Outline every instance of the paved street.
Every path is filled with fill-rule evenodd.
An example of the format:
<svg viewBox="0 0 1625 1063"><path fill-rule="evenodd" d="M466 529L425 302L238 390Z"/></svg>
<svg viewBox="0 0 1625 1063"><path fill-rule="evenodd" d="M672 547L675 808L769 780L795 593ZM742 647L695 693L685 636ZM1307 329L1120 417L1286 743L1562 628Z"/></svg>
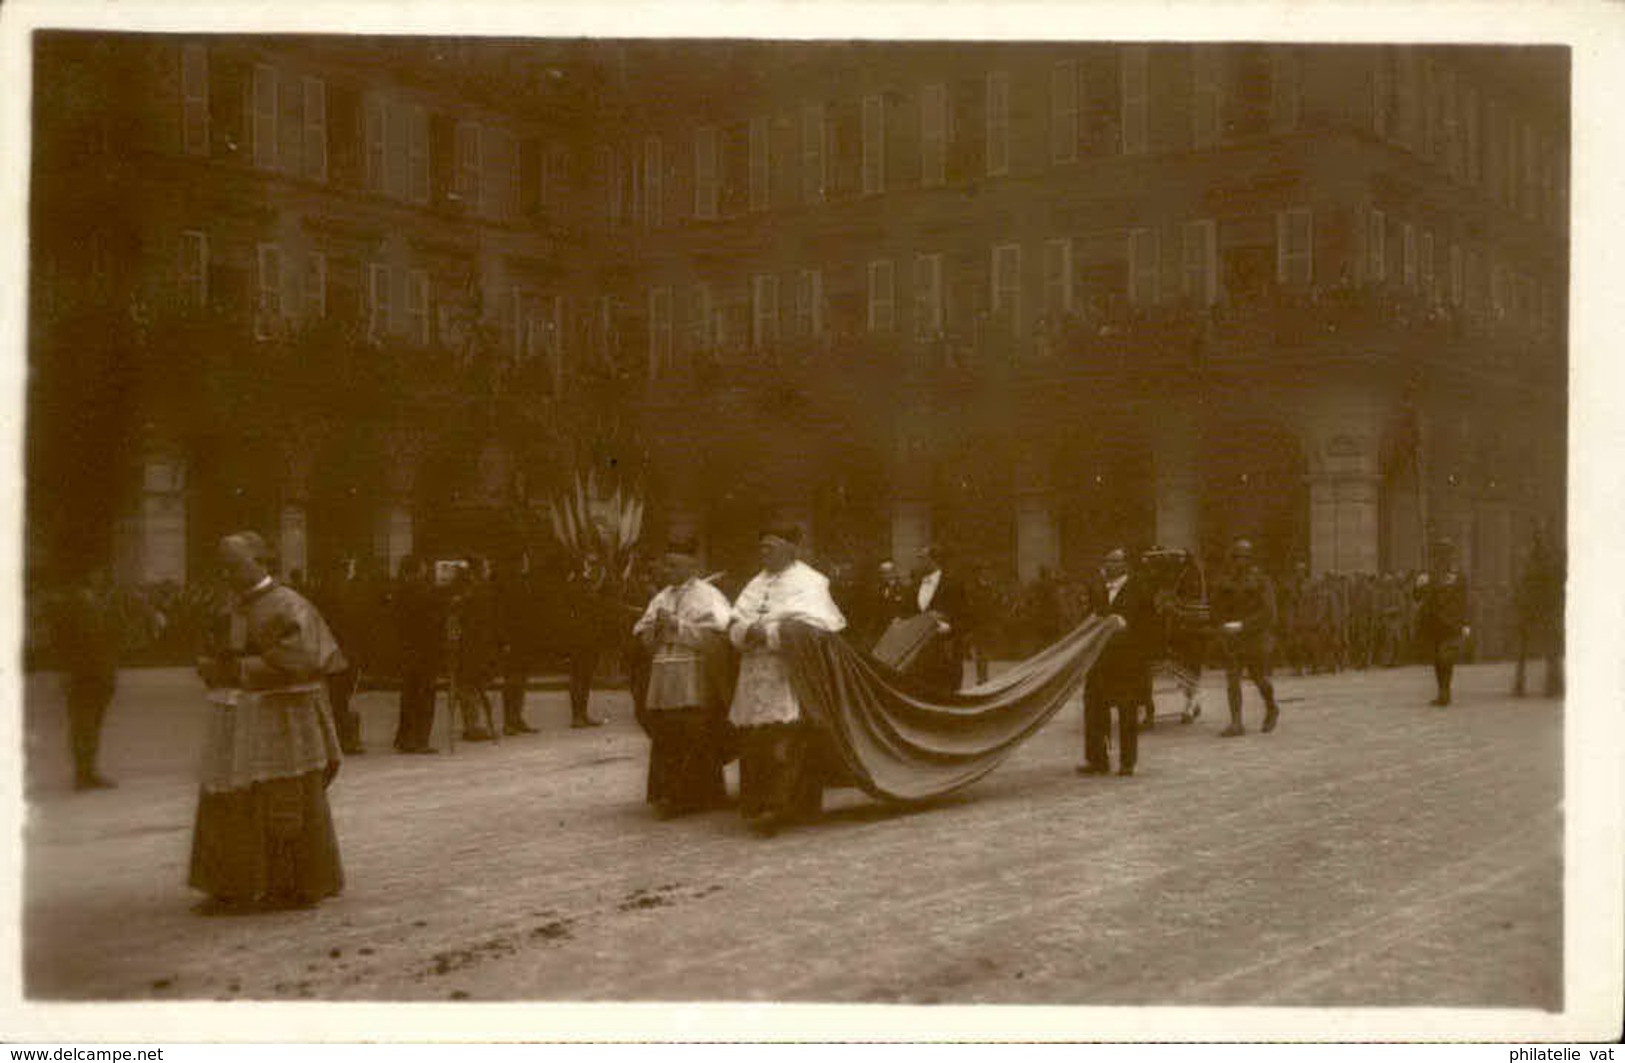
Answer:
<svg viewBox="0 0 1625 1063"><path fill-rule="evenodd" d="M1263 737L1250 699L1247 738L1221 742L1223 688L1210 677L1204 718L1185 728L1170 714L1142 741L1140 774L1131 779L1077 777L1081 708L1075 702L988 779L928 809L897 812L850 790L832 793L825 822L760 841L727 812L657 824L640 803L646 747L622 692L595 692L594 709L612 722L597 731L570 731L562 692L533 691L528 714L544 733L425 758L391 754L394 695L363 696L369 755L348 760L331 793L349 881L345 895L311 912L214 919L194 915L185 880L203 706L190 675L176 671L126 672L106 730L104 765L120 789L81 795L71 792L55 676L28 679L24 978L31 999L680 1000L1074 1004L1562 1007L1562 703L1507 698L1507 665L1462 668L1453 709L1428 709L1432 677L1421 668L1280 680L1282 727Z"/></svg>

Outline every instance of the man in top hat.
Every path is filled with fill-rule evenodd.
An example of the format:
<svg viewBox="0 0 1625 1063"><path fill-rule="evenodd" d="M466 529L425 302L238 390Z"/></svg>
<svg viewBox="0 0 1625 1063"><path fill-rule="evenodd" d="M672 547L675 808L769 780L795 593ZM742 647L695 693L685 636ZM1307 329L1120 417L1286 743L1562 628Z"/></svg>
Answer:
<svg viewBox="0 0 1625 1063"><path fill-rule="evenodd" d="M1265 734L1275 729L1279 713L1271 680L1271 657L1274 627L1276 622L1276 603L1273 583L1255 562L1251 541L1239 537L1231 547L1228 571L1213 591L1212 616L1218 630L1225 657L1230 723L1221 733L1221 737L1243 736L1241 680L1244 674L1251 678L1263 698L1266 710L1261 729Z"/></svg>
<svg viewBox="0 0 1625 1063"><path fill-rule="evenodd" d="M1085 679L1085 762L1076 769L1082 774L1105 774L1109 769L1107 749L1112 707L1118 710L1119 775L1132 776L1137 760L1137 715L1140 705L1150 699L1150 641L1158 619L1152 594L1142 579L1130 573L1126 552L1121 546L1107 551L1098 577L1088 586L1088 606L1092 615L1120 617L1125 624L1105 645Z"/></svg>
<svg viewBox="0 0 1625 1063"><path fill-rule="evenodd" d="M698 548L690 538L671 538L662 562L665 586L655 594L632 631L651 654L643 718L650 733L651 749L646 798L660 819L717 806L725 797L723 774L723 728L726 723L727 634L731 607L723 594L699 576Z"/></svg>
<svg viewBox="0 0 1625 1063"><path fill-rule="evenodd" d="M755 831L768 836L799 814L818 810L823 784L810 769L808 753L811 738L780 650L779 636L781 624L792 619L831 632L843 631L847 622L828 591L828 578L796 558L801 537L799 528L793 525L766 529L758 539L762 569L746 586L732 607L729 638L743 656L728 718L741 731L741 814Z"/></svg>
<svg viewBox="0 0 1625 1063"><path fill-rule="evenodd" d="M968 625L965 588L957 578L944 571L945 549L937 544L922 549L919 554L919 575L907 604L912 608L914 615L929 614L935 619L937 635L919 656L916 669L921 679L943 691L957 691L962 684L966 632Z"/></svg>
<svg viewBox="0 0 1625 1063"><path fill-rule="evenodd" d="M1468 634L1468 591L1466 577L1457 569L1454 544L1448 540L1439 540L1431 551L1431 571L1418 577L1415 594L1419 603L1418 626L1420 636L1433 662L1436 680L1437 694L1431 704L1437 708L1451 705L1451 690L1454 666L1459 659L1464 641Z"/></svg>

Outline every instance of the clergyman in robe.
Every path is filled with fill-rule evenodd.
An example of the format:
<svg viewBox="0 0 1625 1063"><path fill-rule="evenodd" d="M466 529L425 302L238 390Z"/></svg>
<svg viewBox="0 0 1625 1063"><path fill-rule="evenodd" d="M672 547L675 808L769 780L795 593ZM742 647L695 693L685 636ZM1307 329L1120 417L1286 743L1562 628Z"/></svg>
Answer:
<svg viewBox="0 0 1625 1063"><path fill-rule="evenodd" d="M748 825L759 834L771 835L787 822L818 810L823 784L809 758L813 735L802 713L780 646L780 626L792 620L835 633L845 628L846 621L830 594L828 578L798 559L800 528L789 526L763 532L758 545L763 569L746 585L733 606L729 637L742 654L738 679L730 710L730 719L740 733L740 809Z"/></svg>
<svg viewBox="0 0 1625 1063"><path fill-rule="evenodd" d="M340 743L325 691L324 677L348 667L331 632L311 602L267 574L265 541L251 531L224 537L218 550L223 574L234 595L197 667L208 689L210 709L190 868L190 885L208 895L201 912L307 907L338 893L344 885L339 850L325 791L341 762Z"/></svg>
<svg viewBox="0 0 1625 1063"><path fill-rule="evenodd" d="M662 560L666 584L652 599L632 630L651 654L642 718L652 739L646 798L661 819L718 806L726 797L723 774L727 695L729 603L721 592L700 577L697 549L691 540L672 540Z"/></svg>

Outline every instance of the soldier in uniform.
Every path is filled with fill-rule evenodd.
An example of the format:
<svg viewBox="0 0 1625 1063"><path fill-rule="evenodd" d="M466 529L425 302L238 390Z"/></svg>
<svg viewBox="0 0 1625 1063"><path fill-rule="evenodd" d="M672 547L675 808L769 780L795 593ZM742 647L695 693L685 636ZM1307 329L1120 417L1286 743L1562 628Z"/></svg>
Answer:
<svg viewBox="0 0 1625 1063"><path fill-rule="evenodd" d="M1273 632L1276 621L1276 603L1273 583L1255 562L1251 541L1238 538L1231 547L1229 569L1214 591L1212 615L1219 632L1225 658L1230 724L1220 733L1223 738L1243 735L1241 681L1244 674L1251 678L1263 698L1266 710L1261 730L1267 734L1275 729L1279 713L1270 676Z"/></svg>
<svg viewBox="0 0 1625 1063"><path fill-rule="evenodd" d="M1419 634L1433 662L1438 693L1431 704L1437 707L1450 706L1453 672L1467 634L1468 590L1465 577L1456 567L1454 545L1446 540L1435 544L1432 557L1432 570L1418 578L1415 594L1419 604L1418 624Z"/></svg>

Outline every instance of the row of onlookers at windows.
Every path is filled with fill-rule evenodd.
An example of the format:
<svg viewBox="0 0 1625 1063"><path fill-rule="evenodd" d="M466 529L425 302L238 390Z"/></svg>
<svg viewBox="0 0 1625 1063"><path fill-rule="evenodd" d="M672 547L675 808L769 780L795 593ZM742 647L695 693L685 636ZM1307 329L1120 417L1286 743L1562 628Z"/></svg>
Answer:
<svg viewBox="0 0 1625 1063"><path fill-rule="evenodd" d="M949 328L949 301L971 304L1003 332L1021 334L1037 322L1057 323L1090 311L1091 297L1115 299L1133 308L1176 301L1198 306L1255 296L1268 287L1303 288L1315 283L1313 211L1302 207L1277 213L1274 246L1222 246L1216 219L1195 219L1173 228L1137 227L1118 237L1121 254L1100 257L1101 241L1090 240L1091 261L1076 262L1074 238L1045 240L1037 250L1036 273L1028 249L1018 242L994 245L983 268L960 255L935 252L869 260L855 277L844 271L835 296L847 306L861 290L861 312L840 314L840 325L877 334L908 330L916 338L938 337ZM1472 316L1538 333L1554 333L1561 312L1559 288L1550 281L1519 270L1481 245L1437 241L1434 231L1375 209L1365 211L1357 280L1364 285L1404 289L1427 303L1457 308ZM668 365L679 338L691 350L738 347L759 348L824 336L831 321L824 269L751 274L742 286L703 281L691 286L681 307L670 285L648 288L647 305L631 313L646 320L651 366ZM591 315L571 309L577 301L514 284L485 302L484 315L498 324L503 348L518 356L554 352L585 330L575 321L589 315L600 336L612 337L625 310L600 297ZM256 245L254 304L257 335L271 337L284 321L321 319L327 315L328 259L320 250L287 251L273 242ZM368 338L400 337L425 346L436 338L436 299L431 271L373 262L361 266L362 309ZM208 303L209 251L206 233L182 232L179 283L189 302ZM1267 256L1273 256L1273 286L1254 274L1267 270ZM1176 231L1177 252L1163 244ZM1168 272L1177 253L1177 279Z"/></svg>

